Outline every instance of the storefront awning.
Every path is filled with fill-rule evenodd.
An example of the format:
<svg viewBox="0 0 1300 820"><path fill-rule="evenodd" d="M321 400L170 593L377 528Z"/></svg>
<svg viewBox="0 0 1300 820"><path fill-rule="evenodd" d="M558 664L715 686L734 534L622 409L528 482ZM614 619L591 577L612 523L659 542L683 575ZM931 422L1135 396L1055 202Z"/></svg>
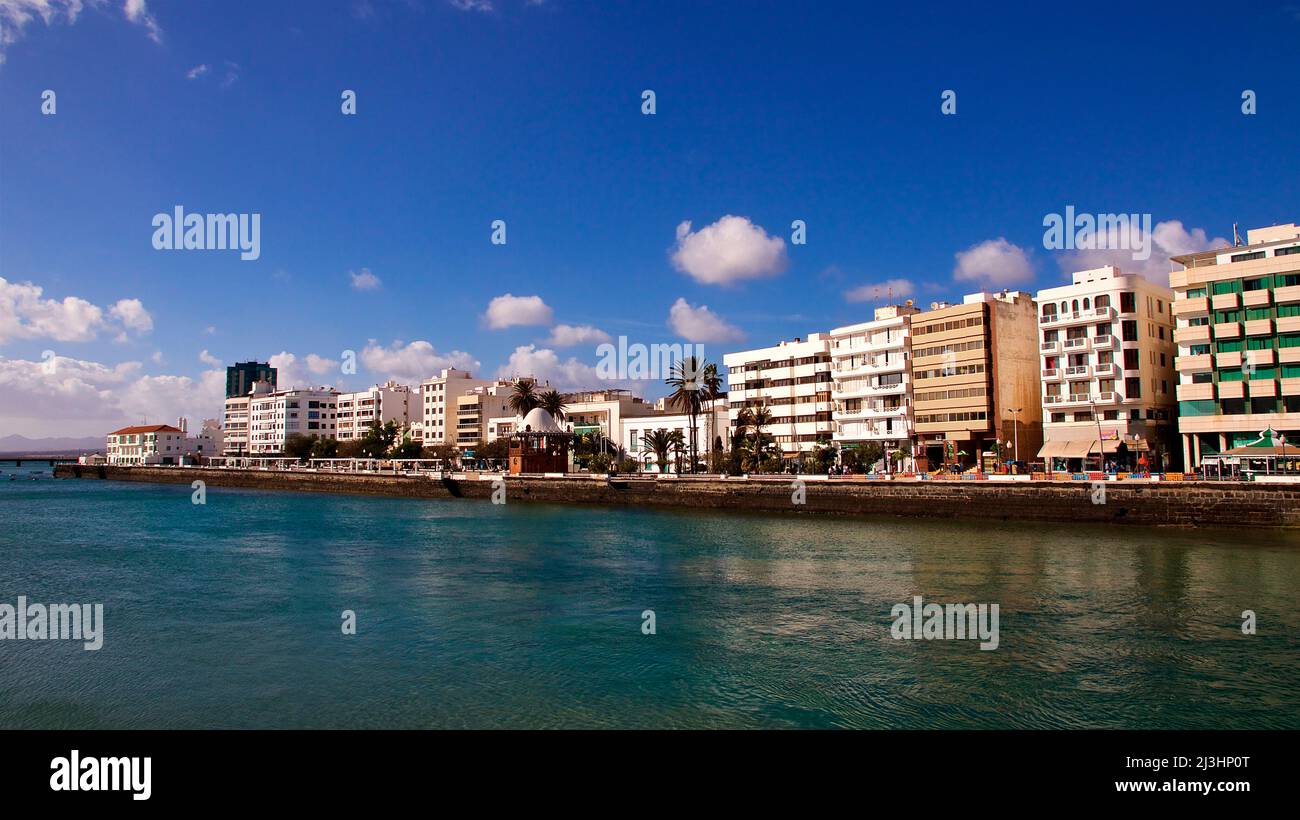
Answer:
<svg viewBox="0 0 1300 820"><path fill-rule="evenodd" d="M1042 458L1054 457L1059 458L1081 458L1086 456L1091 448L1095 448L1096 441L1080 440L1058 440L1046 442L1040 450L1038 456Z"/></svg>

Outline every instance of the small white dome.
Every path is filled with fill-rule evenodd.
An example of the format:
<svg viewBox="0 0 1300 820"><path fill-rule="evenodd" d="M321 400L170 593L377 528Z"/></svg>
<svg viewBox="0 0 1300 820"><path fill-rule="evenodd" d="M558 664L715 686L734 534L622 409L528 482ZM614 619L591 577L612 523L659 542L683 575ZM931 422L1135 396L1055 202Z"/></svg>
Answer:
<svg viewBox="0 0 1300 820"><path fill-rule="evenodd" d="M531 410L524 416L520 427L521 431L527 431L545 433L564 433L563 429L558 426L549 412L539 407Z"/></svg>

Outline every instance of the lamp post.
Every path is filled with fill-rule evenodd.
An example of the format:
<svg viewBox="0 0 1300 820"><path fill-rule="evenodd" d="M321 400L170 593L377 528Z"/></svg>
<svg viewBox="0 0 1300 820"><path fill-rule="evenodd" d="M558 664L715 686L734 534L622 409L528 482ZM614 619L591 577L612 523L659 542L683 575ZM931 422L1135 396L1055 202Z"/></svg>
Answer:
<svg viewBox="0 0 1300 820"><path fill-rule="evenodd" d="M1013 460L1018 462L1018 413L1023 411L1023 408L1013 408L1009 410L1013 415L1013 443L1014 451Z"/></svg>
<svg viewBox="0 0 1300 820"><path fill-rule="evenodd" d="M1099 450L1098 459L1098 468L1099 472L1104 472L1104 447L1102 437L1102 430L1098 413L1095 399L1090 398L1089 402L1098 430L1098 446Z"/></svg>

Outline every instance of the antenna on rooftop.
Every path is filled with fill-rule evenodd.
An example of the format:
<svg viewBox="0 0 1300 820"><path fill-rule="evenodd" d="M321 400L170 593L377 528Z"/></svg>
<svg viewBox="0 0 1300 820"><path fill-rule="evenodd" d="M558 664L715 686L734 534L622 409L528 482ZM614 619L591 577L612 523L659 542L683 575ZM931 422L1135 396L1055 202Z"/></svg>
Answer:
<svg viewBox="0 0 1300 820"><path fill-rule="evenodd" d="M1240 236L1238 229L1238 223L1234 222L1233 226L1234 242L1234 247L1239 247L1244 244Z"/></svg>

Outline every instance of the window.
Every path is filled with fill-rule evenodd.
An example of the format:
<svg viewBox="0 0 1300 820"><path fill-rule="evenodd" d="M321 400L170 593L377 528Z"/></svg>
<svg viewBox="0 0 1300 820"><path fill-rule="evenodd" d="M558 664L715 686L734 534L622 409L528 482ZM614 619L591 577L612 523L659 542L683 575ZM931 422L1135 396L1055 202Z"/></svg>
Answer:
<svg viewBox="0 0 1300 820"><path fill-rule="evenodd" d="M1274 256L1280 256L1296 254L1300 254L1300 246L1291 246L1293 247L1279 248L1274 250Z"/></svg>
<svg viewBox="0 0 1300 820"><path fill-rule="evenodd" d="M1264 251L1258 251L1254 252L1235 254L1230 257L1230 261L1234 263L1259 259L1264 258L1265 254Z"/></svg>
<svg viewBox="0 0 1300 820"><path fill-rule="evenodd" d="M1250 291L1265 290L1271 287L1271 277L1266 277L1247 278L1243 282L1243 291Z"/></svg>
<svg viewBox="0 0 1300 820"><path fill-rule="evenodd" d="M1124 313L1131 313L1136 311L1136 294L1133 292L1121 292L1120 297L1120 311Z"/></svg>
<svg viewBox="0 0 1300 820"><path fill-rule="evenodd" d="M1136 399L1141 397L1141 385L1140 378L1136 377L1130 377L1125 379L1125 395L1127 399Z"/></svg>
<svg viewBox="0 0 1300 820"><path fill-rule="evenodd" d="M1121 323L1123 341L1138 341L1137 322L1133 320L1124 320Z"/></svg>
<svg viewBox="0 0 1300 820"><path fill-rule="evenodd" d="M1213 294L1218 295L1237 293L1241 292L1241 280L1228 280L1212 283L1212 290Z"/></svg>

